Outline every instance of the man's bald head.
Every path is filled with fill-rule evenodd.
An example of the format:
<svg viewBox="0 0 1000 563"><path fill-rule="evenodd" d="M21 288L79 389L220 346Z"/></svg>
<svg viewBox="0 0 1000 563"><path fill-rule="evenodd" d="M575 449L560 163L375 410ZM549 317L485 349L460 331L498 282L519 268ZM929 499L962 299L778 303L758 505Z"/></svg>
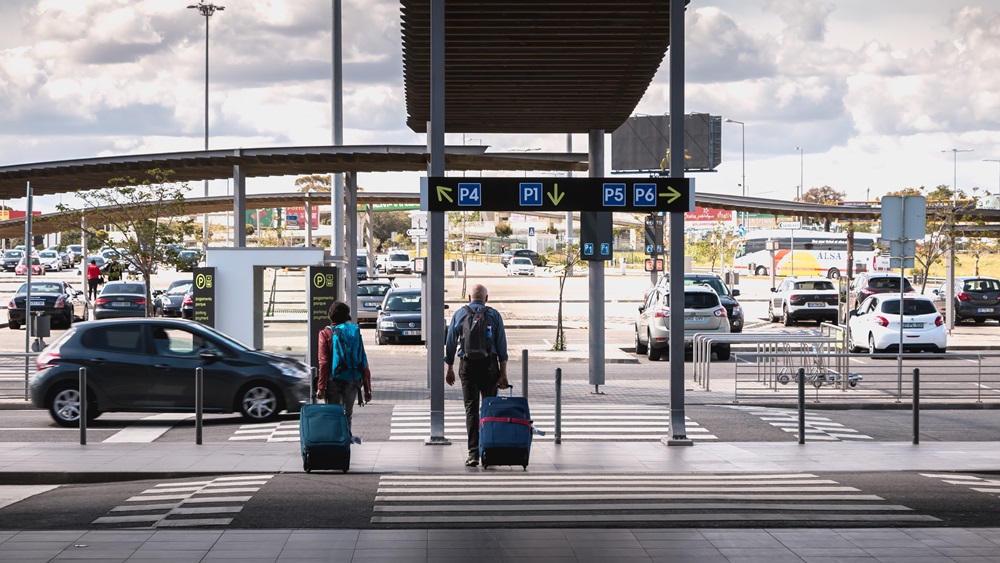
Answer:
<svg viewBox="0 0 1000 563"><path fill-rule="evenodd" d="M479 301L486 302L488 299L488 293L487 289L484 285L480 284L475 284L472 288L470 295L470 299L473 301Z"/></svg>

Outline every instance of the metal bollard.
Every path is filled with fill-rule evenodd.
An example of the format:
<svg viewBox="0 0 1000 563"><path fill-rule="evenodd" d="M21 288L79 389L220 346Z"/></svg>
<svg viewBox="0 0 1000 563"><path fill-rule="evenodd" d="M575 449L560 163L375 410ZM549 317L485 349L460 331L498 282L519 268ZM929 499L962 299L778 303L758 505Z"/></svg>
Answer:
<svg viewBox="0 0 1000 563"><path fill-rule="evenodd" d="M562 372L561 368L555 368L555 411L554 415L555 419L554 425L555 429L554 434L554 440L555 444L561 444L561 388Z"/></svg>
<svg viewBox="0 0 1000 563"><path fill-rule="evenodd" d="M522 349L522 394L525 399L529 398L528 397L528 349Z"/></svg>
<svg viewBox="0 0 1000 563"><path fill-rule="evenodd" d="M87 398L86 393L87 385L86 368L82 367L78 370L79 378L79 410L80 445L87 445L86 433L87 405Z"/></svg>
<svg viewBox="0 0 1000 563"><path fill-rule="evenodd" d="M915 445L919 444L919 429L920 425L919 421L920 407L919 401L920 393L920 385L919 368L913 368L913 434L912 443Z"/></svg>
<svg viewBox="0 0 1000 563"><path fill-rule="evenodd" d="M798 444L805 444L805 368L799 368L797 373L798 377L798 435L799 433Z"/></svg>
<svg viewBox="0 0 1000 563"><path fill-rule="evenodd" d="M195 370L195 435L196 445L202 445L203 439L203 385L204 383L203 368L197 367Z"/></svg>

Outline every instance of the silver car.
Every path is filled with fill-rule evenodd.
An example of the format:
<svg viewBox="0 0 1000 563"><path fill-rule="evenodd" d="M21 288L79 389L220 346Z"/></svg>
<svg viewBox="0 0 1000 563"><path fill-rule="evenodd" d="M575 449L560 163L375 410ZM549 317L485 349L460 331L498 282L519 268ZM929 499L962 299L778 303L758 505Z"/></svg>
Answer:
<svg viewBox="0 0 1000 563"><path fill-rule="evenodd" d="M635 325L635 349L637 354L646 354L650 361L656 361L665 353L669 353L669 336L670 308L669 288L657 286L649 292L643 305L639 307L639 313ZM684 286L684 338L685 348L691 347L695 333L730 333L730 327L726 312L717 293L708 286ZM730 345L726 343L712 345L712 350L722 362L730 359Z"/></svg>
<svg viewBox="0 0 1000 563"><path fill-rule="evenodd" d="M378 314L378 308L387 292L398 286L394 282L382 279L367 280L359 281L357 295L358 301L356 317L358 324L367 323L375 324Z"/></svg>

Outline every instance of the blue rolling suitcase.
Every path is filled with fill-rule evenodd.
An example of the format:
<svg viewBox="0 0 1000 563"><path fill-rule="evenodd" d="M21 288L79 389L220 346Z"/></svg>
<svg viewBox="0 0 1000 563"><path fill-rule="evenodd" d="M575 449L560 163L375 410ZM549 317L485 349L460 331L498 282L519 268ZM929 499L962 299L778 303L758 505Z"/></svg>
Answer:
<svg viewBox="0 0 1000 563"><path fill-rule="evenodd" d="M335 404L306 404L301 408L299 432L304 471L308 473L313 470L341 470L346 473L350 464L351 435L343 405Z"/></svg>
<svg viewBox="0 0 1000 563"><path fill-rule="evenodd" d="M484 397L481 406L479 436L479 446L481 463L484 468L494 465L521 465L525 470L528 464L532 437L532 423L527 399L523 397L498 397Z"/></svg>

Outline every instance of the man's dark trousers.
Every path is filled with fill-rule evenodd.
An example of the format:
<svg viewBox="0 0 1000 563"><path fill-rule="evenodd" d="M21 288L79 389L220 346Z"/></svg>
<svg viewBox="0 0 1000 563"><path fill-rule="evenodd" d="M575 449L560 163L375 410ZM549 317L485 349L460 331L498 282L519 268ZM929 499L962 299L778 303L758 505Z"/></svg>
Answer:
<svg viewBox="0 0 1000 563"><path fill-rule="evenodd" d="M459 376L462 387L465 408L469 456L479 457L480 398L496 396L500 372L496 355L484 359L476 360L461 358L459 368Z"/></svg>

